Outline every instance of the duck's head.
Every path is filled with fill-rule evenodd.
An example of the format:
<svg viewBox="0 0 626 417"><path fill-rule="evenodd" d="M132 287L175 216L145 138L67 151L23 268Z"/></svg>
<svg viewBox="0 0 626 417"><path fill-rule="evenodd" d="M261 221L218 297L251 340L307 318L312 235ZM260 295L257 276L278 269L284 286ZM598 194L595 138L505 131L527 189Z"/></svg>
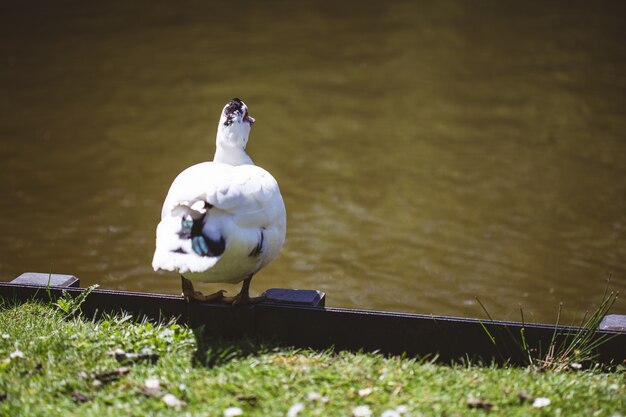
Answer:
<svg viewBox="0 0 626 417"><path fill-rule="evenodd" d="M251 128L251 125L256 121L248 113L248 109L245 103L238 98L233 98L230 102L225 105L220 118L217 135L217 146L240 147L245 149Z"/></svg>

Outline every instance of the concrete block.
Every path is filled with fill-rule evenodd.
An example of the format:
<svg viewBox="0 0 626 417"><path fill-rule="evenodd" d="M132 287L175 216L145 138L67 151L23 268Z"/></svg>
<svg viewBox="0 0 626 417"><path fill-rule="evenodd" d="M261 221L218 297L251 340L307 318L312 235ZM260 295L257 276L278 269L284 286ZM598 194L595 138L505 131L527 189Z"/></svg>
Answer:
<svg viewBox="0 0 626 417"><path fill-rule="evenodd" d="M610 314L612 315L606 315L601 322L599 326L599 330L608 330L615 331L626 332L626 315Z"/></svg>
<svg viewBox="0 0 626 417"><path fill-rule="evenodd" d="M71 275L58 274L26 272L11 281L11 283L29 285L35 285L45 287L49 286L52 287L79 287L80 282L79 279Z"/></svg>
<svg viewBox="0 0 626 417"><path fill-rule="evenodd" d="M325 307L325 293L318 290L303 290L293 289L271 288L264 292L266 298L262 303L284 304L305 306L314 307Z"/></svg>

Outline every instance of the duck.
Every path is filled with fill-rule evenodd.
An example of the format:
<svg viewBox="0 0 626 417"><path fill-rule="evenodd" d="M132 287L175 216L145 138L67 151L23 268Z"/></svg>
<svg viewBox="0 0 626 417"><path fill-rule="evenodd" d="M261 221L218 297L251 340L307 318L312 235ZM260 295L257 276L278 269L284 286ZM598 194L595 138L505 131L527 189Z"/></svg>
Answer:
<svg viewBox="0 0 626 417"><path fill-rule="evenodd" d="M219 120L216 137L216 150L212 161L199 163L184 170L175 178L168 191L161 210L161 219L156 228L156 246L152 263L153 269L180 273L182 285L182 294L188 301L211 302L222 302L234 305L254 304L263 300L263 296L250 298L249 291L250 283L254 275L276 258L284 244L286 233L286 209L277 181L268 171L254 164L246 149L251 129L256 120L249 114L247 105L240 98L233 98L224 106ZM207 283L243 283L240 292L233 297L226 297L224 289L208 295L194 289L193 281Z"/></svg>

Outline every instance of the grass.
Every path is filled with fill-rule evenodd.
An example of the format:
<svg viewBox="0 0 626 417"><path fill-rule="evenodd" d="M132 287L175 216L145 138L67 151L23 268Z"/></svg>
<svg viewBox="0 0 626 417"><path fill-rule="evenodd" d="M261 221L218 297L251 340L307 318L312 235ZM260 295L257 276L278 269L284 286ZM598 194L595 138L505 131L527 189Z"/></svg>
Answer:
<svg viewBox="0 0 626 417"><path fill-rule="evenodd" d="M570 324L578 329L570 333L564 332L559 335L558 327L561 323L562 303L559 307L552 339L548 346L544 349L540 346L531 346L527 343L523 327L520 331L519 339L510 333L504 337L516 344L518 349L524 353L528 365L539 370L563 371L573 366L581 366L581 363L593 363L597 357L596 349L615 335L605 335L597 336L595 333L603 319L609 312L617 299L619 292L608 292L610 280L609 280L599 304L592 313L587 312L577 326ZM482 323L481 325L490 342L497 348L499 353L503 356L499 349L496 339ZM486 308L480 300L475 298L492 324L494 321ZM520 306L522 322L524 322L524 314Z"/></svg>
<svg viewBox="0 0 626 417"><path fill-rule="evenodd" d="M606 416L623 415L626 408L626 381L623 366L611 373L598 368L576 371L537 370L533 368L482 366L467 364L442 365L415 359L358 353L298 350L255 345L251 342L198 344L194 331L174 323L135 322L130 316L112 316L93 321L77 316L74 308L34 303L15 305L5 303L0 308L0 416L223 416L226 409L235 414L240 409L244 416L384 416L463 416L470 415L511 416L555 415L572 416ZM533 407L533 399L548 398L551 404L541 408Z"/></svg>
<svg viewBox="0 0 626 417"><path fill-rule="evenodd" d="M608 284L599 306L589 315L587 312L581 321L578 331L566 338L560 343L555 343L556 329L551 343L545 355L535 360L536 366L557 370L562 370L574 363L578 363L592 361L595 359L595 349L603 343L615 336L604 335L594 339L594 333L617 299L618 293L614 292L608 293ZM556 325L559 326L562 304L559 307L559 312ZM527 349L530 358L531 356L531 350Z"/></svg>

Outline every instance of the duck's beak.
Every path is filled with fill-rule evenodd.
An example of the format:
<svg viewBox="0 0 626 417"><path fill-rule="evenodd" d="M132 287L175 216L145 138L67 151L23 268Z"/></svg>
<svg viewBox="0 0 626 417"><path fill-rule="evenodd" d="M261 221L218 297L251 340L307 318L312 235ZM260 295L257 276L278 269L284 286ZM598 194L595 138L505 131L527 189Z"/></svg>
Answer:
<svg viewBox="0 0 626 417"><path fill-rule="evenodd" d="M250 124L251 125L255 123L256 119L250 116L248 116L248 120Z"/></svg>

